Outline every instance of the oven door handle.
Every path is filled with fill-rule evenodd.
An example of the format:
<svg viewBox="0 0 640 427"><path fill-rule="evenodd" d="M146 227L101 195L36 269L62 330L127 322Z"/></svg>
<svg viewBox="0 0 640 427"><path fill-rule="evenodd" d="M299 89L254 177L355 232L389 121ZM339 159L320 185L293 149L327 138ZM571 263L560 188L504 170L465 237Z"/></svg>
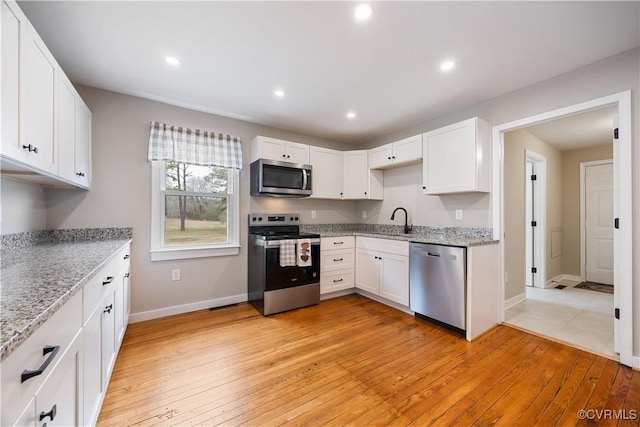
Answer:
<svg viewBox="0 0 640 427"><path fill-rule="evenodd" d="M307 182L308 178L307 175L307 171L306 169L302 169L303 178L302 189L303 190L305 190L307 187Z"/></svg>
<svg viewBox="0 0 640 427"><path fill-rule="evenodd" d="M267 240L269 241L265 241L265 245L263 246L270 248L276 247L280 247L281 242L287 240ZM312 246L320 245L320 241L319 237L314 239L310 239L310 242ZM294 239L293 239L291 240L298 241Z"/></svg>

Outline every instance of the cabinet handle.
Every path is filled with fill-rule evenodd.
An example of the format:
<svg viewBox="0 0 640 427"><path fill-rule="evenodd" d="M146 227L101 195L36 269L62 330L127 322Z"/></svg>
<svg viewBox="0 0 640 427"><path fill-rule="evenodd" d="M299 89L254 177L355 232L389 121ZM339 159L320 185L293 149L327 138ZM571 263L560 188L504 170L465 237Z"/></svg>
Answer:
<svg viewBox="0 0 640 427"><path fill-rule="evenodd" d="M286 158L286 155L284 154L281 156L284 158Z"/></svg>
<svg viewBox="0 0 640 427"><path fill-rule="evenodd" d="M21 383L22 383L33 377L41 375L55 357L60 350L60 346L49 346L47 345L43 347L43 356L51 353L47 358L37 370L24 370L21 375Z"/></svg>
<svg viewBox="0 0 640 427"><path fill-rule="evenodd" d="M127 253L124 257L125 260L130 258L130 255L128 254Z"/></svg>
<svg viewBox="0 0 640 427"><path fill-rule="evenodd" d="M392 155L392 159L395 159L397 157L393 156Z"/></svg>
<svg viewBox="0 0 640 427"><path fill-rule="evenodd" d="M337 262L345 260L342 258L337 258L339 259L333 259L334 262Z"/></svg>
<svg viewBox="0 0 640 427"><path fill-rule="evenodd" d="M113 308L113 304L109 304L111 305L106 306L104 310L103 309L103 313L107 313L110 314L110 313Z"/></svg>
<svg viewBox="0 0 640 427"><path fill-rule="evenodd" d="M290 155L285 156L288 158L290 158Z"/></svg>
<svg viewBox="0 0 640 427"><path fill-rule="evenodd" d="M44 418L49 417L50 417L51 421L53 421L57 413L57 406L55 403L52 408L49 412L45 413L44 411L40 413L39 417L39 421L42 421Z"/></svg>
<svg viewBox="0 0 640 427"><path fill-rule="evenodd" d="M367 192L364 192L365 195L367 195Z"/></svg>
<svg viewBox="0 0 640 427"><path fill-rule="evenodd" d="M422 189L426 189L426 186L423 186Z"/></svg>
<svg viewBox="0 0 640 427"><path fill-rule="evenodd" d="M334 283L341 282L343 281L342 277L341 279L334 279L333 281Z"/></svg>
<svg viewBox="0 0 640 427"><path fill-rule="evenodd" d="M125 278L129 278L130 277L130 273L126 273L124 276Z"/></svg>
<svg viewBox="0 0 640 427"><path fill-rule="evenodd" d="M113 276L107 276L106 280L102 282L102 284L103 286L112 283L115 277Z"/></svg>
<svg viewBox="0 0 640 427"><path fill-rule="evenodd" d="M78 176L83 177L86 175L82 172L76 172L75 174Z"/></svg>
<svg viewBox="0 0 640 427"><path fill-rule="evenodd" d="M391 160L391 157L389 155L388 160Z"/></svg>
<svg viewBox="0 0 640 427"><path fill-rule="evenodd" d="M24 149L26 149L30 152L34 152L36 154L38 153L38 149L37 147L32 145L33 144L28 144L30 145L22 145L23 150Z"/></svg>
<svg viewBox="0 0 640 427"><path fill-rule="evenodd" d="M345 242L341 241L339 242L333 242L334 245L341 245Z"/></svg>

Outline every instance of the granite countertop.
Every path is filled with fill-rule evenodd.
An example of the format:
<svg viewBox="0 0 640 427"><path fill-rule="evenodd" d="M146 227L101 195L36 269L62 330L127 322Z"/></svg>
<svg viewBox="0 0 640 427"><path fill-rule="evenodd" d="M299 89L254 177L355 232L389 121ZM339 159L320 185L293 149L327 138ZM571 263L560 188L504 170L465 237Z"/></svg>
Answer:
<svg viewBox="0 0 640 427"><path fill-rule="evenodd" d="M2 236L2 263L0 272L2 284L0 290L0 360L3 360L74 295L131 240L132 232L131 228L110 229L57 230Z"/></svg>
<svg viewBox="0 0 640 427"><path fill-rule="evenodd" d="M494 240L492 236L492 229L486 228L429 227L414 226L411 233L404 235L402 226L369 224L315 224L313 225L301 225L301 231L317 233L322 237L357 236L433 244L464 247L478 246L499 243L499 240Z"/></svg>

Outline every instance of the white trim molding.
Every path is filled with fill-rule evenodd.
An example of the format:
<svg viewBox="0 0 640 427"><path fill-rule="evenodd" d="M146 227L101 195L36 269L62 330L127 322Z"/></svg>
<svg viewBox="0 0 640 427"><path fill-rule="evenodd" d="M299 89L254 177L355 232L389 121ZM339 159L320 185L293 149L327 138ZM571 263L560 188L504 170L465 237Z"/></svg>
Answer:
<svg viewBox="0 0 640 427"><path fill-rule="evenodd" d="M505 310L507 310L522 302L526 300L526 293L522 293L515 296L504 301L505 306Z"/></svg>

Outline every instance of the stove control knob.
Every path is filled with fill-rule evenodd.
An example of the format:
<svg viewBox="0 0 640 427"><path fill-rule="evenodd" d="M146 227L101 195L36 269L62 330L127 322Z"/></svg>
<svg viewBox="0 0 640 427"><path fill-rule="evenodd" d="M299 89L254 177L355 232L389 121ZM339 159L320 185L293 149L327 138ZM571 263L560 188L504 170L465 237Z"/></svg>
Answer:
<svg viewBox="0 0 640 427"><path fill-rule="evenodd" d="M293 221L295 219L292 217L290 217L290 221Z"/></svg>
<svg viewBox="0 0 640 427"><path fill-rule="evenodd" d="M262 217L258 217L258 221L261 222L263 220Z"/></svg>
<svg viewBox="0 0 640 427"><path fill-rule="evenodd" d="M297 221L300 219L297 217L295 217L295 220Z"/></svg>
<svg viewBox="0 0 640 427"><path fill-rule="evenodd" d="M256 221L256 217L252 217L252 221L255 222Z"/></svg>

